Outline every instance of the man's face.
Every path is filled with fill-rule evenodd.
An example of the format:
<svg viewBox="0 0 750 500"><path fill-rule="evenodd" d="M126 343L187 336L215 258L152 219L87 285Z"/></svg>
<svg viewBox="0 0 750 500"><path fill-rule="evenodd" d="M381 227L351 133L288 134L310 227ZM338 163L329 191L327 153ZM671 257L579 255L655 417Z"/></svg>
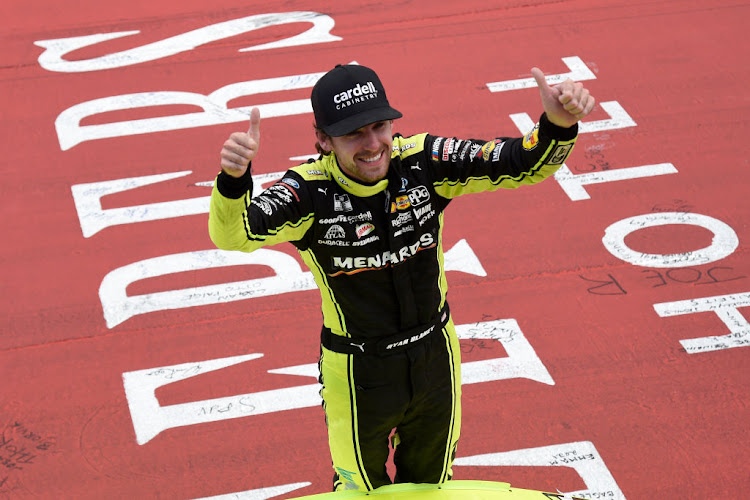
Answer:
<svg viewBox="0 0 750 500"><path fill-rule="evenodd" d="M339 165L345 173L355 179L369 183L377 182L386 176L391 158L392 140L392 119L373 123L358 129L346 135L338 137L318 137L320 144L324 149L333 151L336 155Z"/></svg>

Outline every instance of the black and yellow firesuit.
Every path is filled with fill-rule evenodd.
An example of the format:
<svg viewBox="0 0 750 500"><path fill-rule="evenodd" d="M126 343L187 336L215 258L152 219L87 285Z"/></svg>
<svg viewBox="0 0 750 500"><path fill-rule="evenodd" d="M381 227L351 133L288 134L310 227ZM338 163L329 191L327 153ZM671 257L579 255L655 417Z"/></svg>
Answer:
<svg viewBox="0 0 750 500"><path fill-rule="evenodd" d="M321 292L323 321L320 367L323 398L335 477L335 488L369 490L391 482L386 472L389 436L394 429L396 482L443 482L449 480L461 423L460 349L446 301L447 286L442 243L443 210L455 196L537 183L553 174L570 154L577 136L577 125L567 129L554 126L543 113L537 126L522 138L498 138L489 141L457 139L421 134L408 137L394 136L388 176L373 185L365 185L344 174L332 153L288 170L282 179L253 199L250 169L239 179L220 172L210 199L209 233L218 248L248 252L284 241L292 242L311 271Z"/></svg>

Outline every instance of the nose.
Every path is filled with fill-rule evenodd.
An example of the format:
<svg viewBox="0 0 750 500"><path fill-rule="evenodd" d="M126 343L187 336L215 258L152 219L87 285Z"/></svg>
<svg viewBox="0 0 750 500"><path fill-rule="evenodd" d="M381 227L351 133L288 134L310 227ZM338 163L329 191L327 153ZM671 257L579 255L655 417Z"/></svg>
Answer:
<svg viewBox="0 0 750 500"><path fill-rule="evenodd" d="M380 141L377 132L372 129L366 129L363 138L363 144L362 142L364 148L373 151L379 149L380 145Z"/></svg>

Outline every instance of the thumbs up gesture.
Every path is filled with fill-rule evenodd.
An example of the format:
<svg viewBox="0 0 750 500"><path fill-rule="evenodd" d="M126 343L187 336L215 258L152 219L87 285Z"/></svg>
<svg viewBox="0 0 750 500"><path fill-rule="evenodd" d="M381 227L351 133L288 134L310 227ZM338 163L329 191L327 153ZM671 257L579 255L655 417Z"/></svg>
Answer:
<svg viewBox="0 0 750 500"><path fill-rule="evenodd" d="M247 132L235 132L231 134L228 140L224 143L220 154L222 171L227 174L233 177L240 177L244 175L248 167L250 162L258 152L260 139L260 113L258 108L253 108L250 115L249 128Z"/></svg>
<svg viewBox="0 0 750 500"><path fill-rule="evenodd" d="M595 104L595 99L581 83L568 79L561 83L550 87L545 78L544 74L540 69L535 67L531 71L540 91L541 100L548 119L555 125L567 128L572 126L592 111Z"/></svg>

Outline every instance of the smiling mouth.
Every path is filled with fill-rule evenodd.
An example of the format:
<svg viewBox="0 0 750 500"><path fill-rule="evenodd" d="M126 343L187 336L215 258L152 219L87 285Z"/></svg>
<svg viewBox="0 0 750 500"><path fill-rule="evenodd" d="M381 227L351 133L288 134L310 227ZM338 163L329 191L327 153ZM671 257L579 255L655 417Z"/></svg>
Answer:
<svg viewBox="0 0 750 500"><path fill-rule="evenodd" d="M368 157L361 157L360 160L361 161L365 163L372 164L377 163L382 157L383 153L381 150L381 152L374 156Z"/></svg>

